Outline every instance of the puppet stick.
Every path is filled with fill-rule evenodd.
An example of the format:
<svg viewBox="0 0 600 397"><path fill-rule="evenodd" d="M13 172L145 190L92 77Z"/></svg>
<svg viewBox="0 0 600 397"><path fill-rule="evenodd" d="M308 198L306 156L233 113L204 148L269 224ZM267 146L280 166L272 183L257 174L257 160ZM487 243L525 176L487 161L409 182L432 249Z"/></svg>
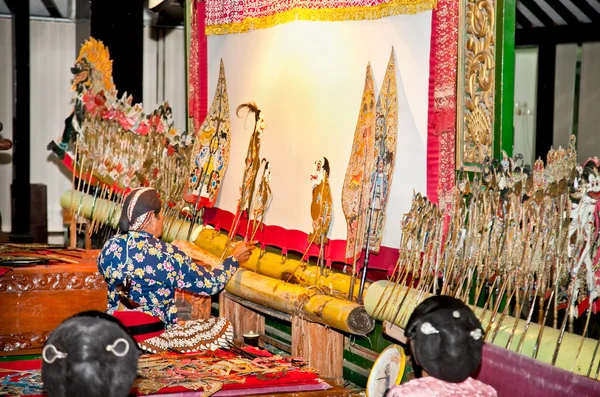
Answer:
<svg viewBox="0 0 600 397"><path fill-rule="evenodd" d="M592 312L592 307L588 308L588 312L586 321L583 332L581 336L581 340L579 345L575 359L572 365L571 371L572 373L578 361L583 345L585 340L585 336L587 332Z"/></svg>
<svg viewBox="0 0 600 397"><path fill-rule="evenodd" d="M502 313L499 321L493 332L492 337L490 343L493 344L497 336L501 326L507 314L510 307L510 304L516 292L516 288L512 288L512 290L510 293L508 300L506 301L504 309Z"/></svg>
<svg viewBox="0 0 600 397"><path fill-rule="evenodd" d="M89 195L90 188L93 175L95 168L95 162L93 162L92 165L89 178L86 189L86 195ZM80 224L79 227L78 233L82 231L81 230L83 224ZM81 209L81 205L78 211L78 212L78 214ZM83 196L84 195L80 196L83 197Z"/></svg>
<svg viewBox="0 0 600 397"><path fill-rule="evenodd" d="M526 279L524 288L523 293L523 298L520 302L519 298L520 294L516 291L516 302L514 315L515 321L510 333L507 343L505 347L506 349L510 349L514 335L520 319L522 310L523 302L525 302L526 297L529 286L530 277L528 276Z"/></svg>
<svg viewBox="0 0 600 397"><path fill-rule="evenodd" d="M498 294L494 309L493 310L485 332L486 336L488 334L491 328L494 323L502 301L502 298L506 290L506 287L508 283L508 275L506 275L499 294ZM499 323L497 327L501 326L500 325Z"/></svg>
<svg viewBox="0 0 600 397"><path fill-rule="evenodd" d="M91 228L92 233L96 233L97 226L99 222L97 221L97 217L93 217L92 221ZM102 188L100 192L100 199L103 199L106 193L106 185L102 184ZM98 212L100 212L102 208L106 207L105 206L103 201L101 200L99 205Z"/></svg>
<svg viewBox="0 0 600 397"><path fill-rule="evenodd" d="M587 375L587 377L590 377L593 366L594 361L600 346L600 338L599 338L597 343L596 344L588 370ZM598 373L597 372L595 378L599 377L598 376ZM599 369L600 367L600 362L599 364Z"/></svg>
<svg viewBox="0 0 600 397"><path fill-rule="evenodd" d="M405 227L402 234L399 252L398 259L395 266L391 276L385 288L384 293L379 298L375 306L374 313L378 314L387 307L387 304L392 300L388 300L384 306L378 311L380 305L383 300L383 296L388 289L389 289L390 285L394 284L393 290L399 281L403 278L404 274L409 273L404 271L404 270L408 269L406 265L402 270L402 274L400 274L399 269L402 258L403 252L406 252L406 245L409 239L408 235L409 231L409 225L405 225ZM398 275L396 278L396 273Z"/></svg>
<svg viewBox="0 0 600 397"><path fill-rule="evenodd" d="M522 335L517 346L517 353L520 353L531 321L535 306L536 301L538 296L537 293L533 293L533 298L529 312L528 317L526 321L525 327Z"/></svg>
<svg viewBox="0 0 600 397"><path fill-rule="evenodd" d="M99 189L100 185L97 183L94 189L94 193L90 215L90 225L87 231L88 236L90 236L93 234L93 230L95 217L95 209L97 201L99 194Z"/></svg>
<svg viewBox="0 0 600 397"><path fill-rule="evenodd" d="M75 150L73 160L72 182L71 201L71 207L70 205L71 210L70 211L72 219L75 212L73 202L74 201L75 183L76 170L78 151L79 142L80 141L76 140Z"/></svg>
<svg viewBox="0 0 600 397"><path fill-rule="evenodd" d="M545 311L538 336L538 337L534 346L532 358L536 359L539 351L539 347L541 343L542 338L545 327L545 324L548 312L551 305L550 303L549 303ZM549 302L551 302L554 296L554 290L552 290L549 298Z"/></svg>
<svg viewBox="0 0 600 397"><path fill-rule="evenodd" d="M170 232L177 219L176 220L177 210L174 208L171 208L167 209L167 214L169 221L168 227L165 228L166 232L165 235L169 235Z"/></svg>
<svg viewBox="0 0 600 397"><path fill-rule="evenodd" d="M85 155L83 155L82 160L80 167L80 174L78 178L77 189L75 190L80 191L81 185L81 177L83 173L84 166L85 160ZM80 212L81 208L82 200L83 195L81 195L79 204L75 219L77 220L79 217ZM76 169L74 167L74 173Z"/></svg>
<svg viewBox="0 0 600 397"><path fill-rule="evenodd" d="M109 205L112 200L113 195L114 191L114 186L111 186L106 203L105 202L106 207L105 211L107 210ZM95 225L95 228L94 233L98 232L101 222L97 221Z"/></svg>
<svg viewBox="0 0 600 397"><path fill-rule="evenodd" d="M569 301L567 306L565 315L559 336L553 355L552 361L551 365L555 365L557 359L564 334L566 329L567 321L568 317L570 317L575 295L574 287L575 283L575 279L576 275L574 273L571 278L570 293Z"/></svg>

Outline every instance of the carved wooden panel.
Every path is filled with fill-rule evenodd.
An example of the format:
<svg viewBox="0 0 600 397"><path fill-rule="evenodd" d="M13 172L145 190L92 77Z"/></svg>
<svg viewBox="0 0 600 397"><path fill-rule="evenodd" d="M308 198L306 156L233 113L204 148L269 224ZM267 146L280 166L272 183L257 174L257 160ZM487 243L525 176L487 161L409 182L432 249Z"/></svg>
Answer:
<svg viewBox="0 0 600 397"><path fill-rule="evenodd" d="M0 335L0 352L13 352L19 350L24 350L41 349L49 336L50 332L28 332L30 333Z"/></svg>
<svg viewBox="0 0 600 397"><path fill-rule="evenodd" d="M493 156L494 132L495 59L496 55L495 42L496 37L495 26L495 13L496 2L492 0L468 0L461 1L459 18L459 50L457 110L457 136L456 151L457 155L456 168L463 167L467 170L478 170L486 157Z"/></svg>
<svg viewBox="0 0 600 397"><path fill-rule="evenodd" d="M105 290L106 286L103 276L99 273L77 272L66 272L64 273L30 273L26 274L10 273L0 279L0 292L15 293L33 291L53 291L76 290Z"/></svg>

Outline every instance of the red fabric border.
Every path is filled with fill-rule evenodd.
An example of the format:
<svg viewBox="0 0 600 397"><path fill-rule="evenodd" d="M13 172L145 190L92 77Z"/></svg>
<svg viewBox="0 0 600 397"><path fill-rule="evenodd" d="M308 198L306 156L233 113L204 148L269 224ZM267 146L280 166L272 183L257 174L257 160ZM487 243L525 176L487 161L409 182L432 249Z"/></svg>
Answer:
<svg viewBox="0 0 600 397"><path fill-rule="evenodd" d="M192 119L193 134L197 133L207 114L208 104L208 70L207 47L207 38L205 31L206 5L204 1L194 0L191 5L190 36L189 61L189 76L188 80L189 102L188 107L189 115Z"/></svg>
<svg viewBox="0 0 600 397"><path fill-rule="evenodd" d="M205 33L206 5L205 1L197 2L197 7L198 29L196 33L198 40L198 65L199 87L199 94L200 106L198 110L198 122L201 124L207 116L208 106L208 66L207 43L207 37Z"/></svg>
<svg viewBox="0 0 600 397"><path fill-rule="evenodd" d="M299 230L291 230L275 225L263 225L256 234L255 238L263 248L267 246L276 247L282 250L282 255L285 256L289 251L304 254L308 246L308 234ZM370 254L369 269L385 270L389 273L393 270L400 254L397 248L381 246L379 254ZM204 223L212 226L217 230L224 230L228 231L233 223L234 213L214 207L205 209L204 218ZM324 246L324 257L327 267L335 263L345 263L346 240L330 240ZM248 221L244 214L239 222L238 233L243 238L246 234ZM313 243L307 253L307 257L317 257L319 253L319 246ZM364 262L364 250L358 262L359 270Z"/></svg>

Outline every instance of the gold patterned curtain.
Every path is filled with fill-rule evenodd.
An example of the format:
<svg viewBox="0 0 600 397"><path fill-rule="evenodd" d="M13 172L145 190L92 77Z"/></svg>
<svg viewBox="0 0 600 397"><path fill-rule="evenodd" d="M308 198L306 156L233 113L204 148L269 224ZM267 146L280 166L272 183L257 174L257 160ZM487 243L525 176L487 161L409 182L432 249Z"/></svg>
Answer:
<svg viewBox="0 0 600 397"><path fill-rule="evenodd" d="M291 22L296 20L321 21L371 20L401 14L413 14L433 9L436 5L437 0L206 0L206 35L213 35L238 33L267 28L280 24Z"/></svg>

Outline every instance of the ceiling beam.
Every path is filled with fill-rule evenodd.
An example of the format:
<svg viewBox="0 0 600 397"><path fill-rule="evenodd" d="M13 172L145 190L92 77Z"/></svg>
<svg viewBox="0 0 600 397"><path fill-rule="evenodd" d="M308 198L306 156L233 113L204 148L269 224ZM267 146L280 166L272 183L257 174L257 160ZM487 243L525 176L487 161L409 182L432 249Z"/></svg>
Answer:
<svg viewBox="0 0 600 397"><path fill-rule="evenodd" d="M573 25L581 23L577 17L563 4L561 0L545 0L548 4L560 17L566 21L568 25Z"/></svg>
<svg viewBox="0 0 600 397"><path fill-rule="evenodd" d="M521 4L527 8L532 14L540 20L545 27L551 27L555 25L555 23L549 15L539 7L539 5L533 0L520 0Z"/></svg>
<svg viewBox="0 0 600 397"><path fill-rule="evenodd" d="M515 36L515 44L517 47L522 46L527 46L540 45L546 43L560 44L592 42L600 41L600 27L596 24L589 23L585 24L580 24L572 26L566 25L555 26L550 28L546 27L541 28L521 29L517 30Z"/></svg>
<svg viewBox="0 0 600 397"><path fill-rule="evenodd" d="M7 6L11 12L12 13L14 13L14 2L18 0L4 0Z"/></svg>
<svg viewBox="0 0 600 397"><path fill-rule="evenodd" d="M528 29L533 27L533 25L531 21L518 9L520 8L516 8L516 20L519 25L524 29Z"/></svg>
<svg viewBox="0 0 600 397"><path fill-rule="evenodd" d="M52 18L61 18L63 17L59 11L54 0L41 0L43 4L48 11L49 13Z"/></svg>
<svg viewBox="0 0 600 397"><path fill-rule="evenodd" d="M571 0L572 3L583 13L594 23L600 23L600 13L585 0Z"/></svg>

